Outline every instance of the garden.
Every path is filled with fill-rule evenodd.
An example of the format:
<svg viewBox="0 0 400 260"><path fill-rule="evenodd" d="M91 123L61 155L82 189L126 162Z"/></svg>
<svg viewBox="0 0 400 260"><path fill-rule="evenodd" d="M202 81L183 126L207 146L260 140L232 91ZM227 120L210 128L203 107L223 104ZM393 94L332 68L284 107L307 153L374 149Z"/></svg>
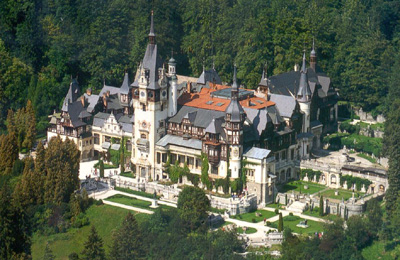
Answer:
<svg viewBox="0 0 400 260"><path fill-rule="evenodd" d="M248 222L252 223L256 223L272 217L276 215L276 214L277 213L264 210L255 210L257 211L242 214L238 215L233 215L232 218Z"/></svg>
<svg viewBox="0 0 400 260"><path fill-rule="evenodd" d="M326 186L310 182L300 181L292 181L285 184L279 188L278 189L279 191L284 193L293 191L301 193L305 193L312 194L319 192L327 188ZM308 189L305 189L304 187L305 185L308 186Z"/></svg>
<svg viewBox="0 0 400 260"><path fill-rule="evenodd" d="M286 228L290 228L294 233L301 234L305 234L312 235L316 232L320 232L324 231L323 224L323 223L310 220L307 220L307 224L308 226L307 228L297 227L297 226L303 219L297 216L289 215L284 217L283 218L283 227ZM271 223L267 222L267 225L273 228L277 228L278 226L278 221L276 221Z"/></svg>

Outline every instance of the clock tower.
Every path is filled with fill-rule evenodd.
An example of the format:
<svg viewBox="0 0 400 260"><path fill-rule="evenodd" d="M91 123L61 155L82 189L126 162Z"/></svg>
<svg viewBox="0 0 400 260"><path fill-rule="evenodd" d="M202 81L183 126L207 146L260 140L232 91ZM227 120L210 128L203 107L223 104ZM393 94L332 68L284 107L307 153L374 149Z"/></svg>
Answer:
<svg viewBox="0 0 400 260"><path fill-rule="evenodd" d="M135 148L132 156L133 162L136 166L136 173L139 178L152 179L157 179L157 175L154 168L155 162L155 144L165 133L165 121L168 115L168 79L162 61L158 55L155 33L154 34L153 11L151 14L151 23L149 37L149 41L144 58L139 67L135 82L132 85L132 104L134 111L134 136Z"/></svg>
<svg viewBox="0 0 400 260"><path fill-rule="evenodd" d="M239 174L241 166L241 162L243 151L243 124L246 116L244 111L242 107L239 102L239 90L238 85L236 79L236 67L235 65L234 70L233 82L231 90L231 99L230 103L226 109L225 114L225 129L227 138L228 150L230 154L229 159L229 167L231 171L231 178L239 178Z"/></svg>

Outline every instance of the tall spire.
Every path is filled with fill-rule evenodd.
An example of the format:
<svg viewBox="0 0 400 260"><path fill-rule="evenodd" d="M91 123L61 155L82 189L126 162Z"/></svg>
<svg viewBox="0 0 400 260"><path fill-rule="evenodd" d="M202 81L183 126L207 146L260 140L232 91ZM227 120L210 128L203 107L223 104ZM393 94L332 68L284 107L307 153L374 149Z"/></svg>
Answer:
<svg viewBox="0 0 400 260"><path fill-rule="evenodd" d="M311 91L308 82L307 72L306 63L306 59L305 52L304 50L303 56L303 60L302 67L300 73L300 79L299 86L297 94L297 100L300 102L309 102L311 99Z"/></svg>
<svg viewBox="0 0 400 260"><path fill-rule="evenodd" d="M151 14L151 22L150 31L148 37L149 35L149 43L151 44L155 44L155 37L154 28L153 13L154 13L152 9Z"/></svg>
<svg viewBox="0 0 400 260"><path fill-rule="evenodd" d="M315 48L314 36L313 38L313 42L312 49L310 55L310 66L315 72L316 68L317 58Z"/></svg>
<svg viewBox="0 0 400 260"><path fill-rule="evenodd" d="M231 92L232 96L232 99L237 99L238 97L238 92L237 75L237 70L236 65L235 63L234 68L233 80Z"/></svg>

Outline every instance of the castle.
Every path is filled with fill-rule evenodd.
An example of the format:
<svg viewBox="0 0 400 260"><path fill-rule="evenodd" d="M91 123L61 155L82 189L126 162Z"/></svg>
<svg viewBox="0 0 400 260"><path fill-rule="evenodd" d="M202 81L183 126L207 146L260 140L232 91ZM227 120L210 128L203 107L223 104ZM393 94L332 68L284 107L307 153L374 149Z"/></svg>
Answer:
<svg viewBox="0 0 400 260"><path fill-rule="evenodd" d="M116 151L120 150L121 140L125 140L125 149L131 153L128 160L134 167L138 178L161 180L169 178L164 166L168 159L173 165L176 161L182 167L185 163L193 174L201 174L202 161L201 155L206 154L209 162L209 177L214 180L229 177L233 180L240 178L240 174L246 174L248 192L257 195L258 203L264 204L272 201L275 193L275 184L298 178L299 164L300 159L309 159L312 148L319 148L322 135L337 129L337 94L331 84L330 79L318 67L314 43L310 56L310 67L306 66L306 57L304 52L301 69L297 65L294 71L269 77L264 69L260 82L256 90L240 88L237 82L235 65L232 86L223 84L215 68L204 70L198 79L176 75L176 61L171 57L166 70L158 52L152 14L148 45L144 57L137 70L134 81L130 83L127 72L120 88L105 85L97 96L89 89L81 96L77 80L72 79L67 95L64 100L61 111L50 116L50 126L48 130L48 140L57 135L64 139L68 137L76 143L80 151L82 160L97 158L112 150Z"/></svg>

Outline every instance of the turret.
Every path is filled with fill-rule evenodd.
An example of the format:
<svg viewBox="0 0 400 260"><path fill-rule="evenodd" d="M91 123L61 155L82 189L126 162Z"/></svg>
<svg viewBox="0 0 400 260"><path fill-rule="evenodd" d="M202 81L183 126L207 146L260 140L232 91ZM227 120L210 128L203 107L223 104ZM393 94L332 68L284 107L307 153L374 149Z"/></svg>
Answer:
<svg viewBox="0 0 400 260"><path fill-rule="evenodd" d="M300 73L300 77L299 86L296 98L300 105L300 109L304 112L303 131L304 132L309 132L310 130L310 118L311 96L311 92L308 81L306 63L305 53L304 51L303 58L303 62L302 67Z"/></svg>
<svg viewBox="0 0 400 260"><path fill-rule="evenodd" d="M241 165L241 157L243 153L243 125L245 118L245 113L243 109L238 100L239 96L239 90L236 77L236 67L235 65L234 70L233 82L231 90L231 100L228 106L225 111L225 127L227 139L227 143L229 146L230 157L230 162L231 178L238 178Z"/></svg>
<svg viewBox="0 0 400 260"><path fill-rule="evenodd" d="M263 71L261 79L258 85L260 91L266 95L268 95L268 80L267 67L267 63L266 63L263 69Z"/></svg>
<svg viewBox="0 0 400 260"><path fill-rule="evenodd" d="M170 117L174 116L177 112L177 101L178 97L177 90L177 85L176 66L176 62L172 55L168 63L168 69L170 80L169 98L168 101L169 102L168 109L168 116Z"/></svg>

